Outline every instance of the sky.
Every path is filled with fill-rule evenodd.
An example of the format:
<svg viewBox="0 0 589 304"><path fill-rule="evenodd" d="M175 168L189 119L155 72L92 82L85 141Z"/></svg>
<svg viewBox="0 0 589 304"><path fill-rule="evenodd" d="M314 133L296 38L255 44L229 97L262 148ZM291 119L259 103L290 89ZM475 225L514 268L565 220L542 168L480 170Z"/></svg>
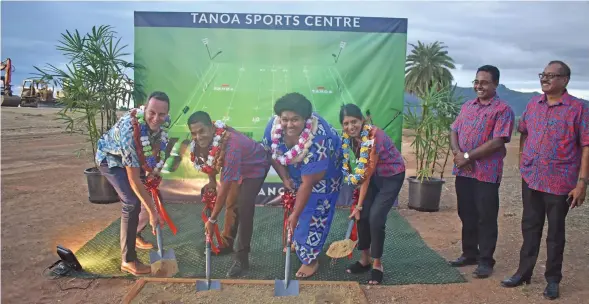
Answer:
<svg viewBox="0 0 589 304"><path fill-rule="evenodd" d="M23 79L33 77L36 71L33 66L42 67L49 63L61 67L65 66L66 60L56 48L60 35L67 30L85 33L94 25L108 24L113 26L119 34L129 53L133 53L134 11L224 12L233 13L262 13L362 16L408 18L408 43L441 41L445 44L457 67L452 73L458 86L470 87L479 66L489 64L497 66L501 72L500 82L510 89L527 92L540 91L538 75L550 60L562 60L570 66L572 75L568 88L570 93L589 100L589 21L586 17L589 10L589 2L583 1L564 2L526 1L519 2L509 1L344 1L190 1L167 2L137 1L93 1L89 2L73 1L4 1L0 2L1 18L1 59L11 58L16 69L13 78L13 87L18 94ZM131 54L127 60L133 59Z"/></svg>

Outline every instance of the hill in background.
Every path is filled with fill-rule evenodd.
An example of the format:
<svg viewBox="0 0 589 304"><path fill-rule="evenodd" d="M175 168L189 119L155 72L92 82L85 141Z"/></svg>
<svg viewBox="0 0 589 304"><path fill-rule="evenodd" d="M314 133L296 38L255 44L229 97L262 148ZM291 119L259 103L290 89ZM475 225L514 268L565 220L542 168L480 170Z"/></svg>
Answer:
<svg viewBox="0 0 589 304"><path fill-rule="evenodd" d="M516 116L521 116L521 115L525 109L527 104L533 96L543 94L540 92L523 92L512 90L501 84L497 87L497 93L501 99L505 100L513 109ZM472 99L476 98L476 94L472 88L457 87L456 92L457 96L463 96L464 98L462 102ZM417 104L420 102L416 96L406 93L405 94L405 104ZM584 101L589 103L589 101L585 100Z"/></svg>

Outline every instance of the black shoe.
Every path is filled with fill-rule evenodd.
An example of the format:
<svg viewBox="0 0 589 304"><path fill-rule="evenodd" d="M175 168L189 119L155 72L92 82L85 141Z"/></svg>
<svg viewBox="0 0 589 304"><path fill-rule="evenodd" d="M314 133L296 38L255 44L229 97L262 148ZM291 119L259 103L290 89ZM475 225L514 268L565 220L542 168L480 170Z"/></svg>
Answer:
<svg viewBox="0 0 589 304"><path fill-rule="evenodd" d="M531 281L531 279L529 278L525 278L520 275L516 274L509 278L504 280L501 282L501 286L509 288L516 287L523 285L524 283L529 285Z"/></svg>
<svg viewBox="0 0 589 304"><path fill-rule="evenodd" d="M473 273L473 277L478 278L488 278L493 272L493 267L491 267L487 265L478 265L478 266Z"/></svg>
<svg viewBox="0 0 589 304"><path fill-rule="evenodd" d="M551 300L557 299L559 296L559 284L554 282L549 282L546 287L543 293L544 298Z"/></svg>
<svg viewBox="0 0 589 304"><path fill-rule="evenodd" d="M478 264L478 260L475 258L467 258L463 256L462 256L454 260L449 262L450 266L455 267L461 267L471 265L476 265Z"/></svg>
<svg viewBox="0 0 589 304"><path fill-rule="evenodd" d="M230 268L227 274L228 277L234 277L238 276L249 269L249 263L247 260L243 261L239 260L235 260L233 264Z"/></svg>

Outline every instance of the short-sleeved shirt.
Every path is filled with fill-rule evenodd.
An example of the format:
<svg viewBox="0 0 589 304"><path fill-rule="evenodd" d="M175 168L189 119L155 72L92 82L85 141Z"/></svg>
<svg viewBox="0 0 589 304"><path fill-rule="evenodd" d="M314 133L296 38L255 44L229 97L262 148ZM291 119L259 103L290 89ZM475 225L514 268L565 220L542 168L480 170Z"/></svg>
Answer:
<svg viewBox="0 0 589 304"><path fill-rule="evenodd" d="M101 136L97 143L97 151L95 157L95 161L98 166L105 160L109 168L116 167L141 167L135 145L133 134L132 117L131 119L130 111L120 118L110 130Z"/></svg>
<svg viewBox="0 0 589 304"><path fill-rule="evenodd" d="M227 131L231 133L225 150L224 163L220 176L221 181L239 181L243 179L264 177L269 169L270 163L269 153L265 150L263 145L249 138L243 134L231 128Z"/></svg>
<svg viewBox="0 0 589 304"><path fill-rule="evenodd" d="M478 98L465 102L462 106L459 114L451 126L451 130L458 134L458 143L461 151L467 152L472 150L495 138L503 138L505 142L510 142L515 122L515 116L511 107L496 94L488 104L481 104ZM453 170L453 175L473 178L483 182L496 183L500 183L502 178L504 164L503 160L506 154L506 149L501 149L488 156L473 161L470 170L463 168L458 168L455 164Z"/></svg>
<svg viewBox="0 0 589 304"><path fill-rule="evenodd" d="M294 183L297 188L302 184L302 176L307 175L312 175L320 172L325 171L323 179L313 187L312 193L321 194L326 194L335 192L340 190L342 179L342 170L341 172L342 161L341 138L335 129L325 120L314 112L313 114L318 120L317 129L309 151L301 162L287 166L289 174ZM271 151L272 139L271 132L274 120L273 116L268 123L265 130L262 142L267 151ZM282 138L277 148L284 155L288 150Z"/></svg>
<svg viewBox="0 0 589 304"><path fill-rule="evenodd" d="M382 129L376 127L375 134L375 148L378 155L378 161L375 173L381 177L390 177L405 171L405 166L403 157L391 140Z"/></svg>
<svg viewBox="0 0 589 304"><path fill-rule="evenodd" d="M577 186L580 170L582 147L589 145L589 111L586 103L565 92L558 103L549 106L545 95L536 96L531 99L522 115L518 127L518 131L527 135L521 156L520 171L523 179L528 185L530 189L557 195L566 195Z"/></svg>

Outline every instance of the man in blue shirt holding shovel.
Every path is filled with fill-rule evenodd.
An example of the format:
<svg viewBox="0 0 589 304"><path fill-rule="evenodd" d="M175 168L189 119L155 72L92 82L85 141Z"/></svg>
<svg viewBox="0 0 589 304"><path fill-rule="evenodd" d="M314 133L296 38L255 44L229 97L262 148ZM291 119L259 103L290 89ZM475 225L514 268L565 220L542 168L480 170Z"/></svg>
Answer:
<svg viewBox="0 0 589 304"><path fill-rule="evenodd" d="M122 259L121 270L135 275L142 275L151 273L151 267L140 262L137 257L136 248L145 249L152 249L153 245L143 240L139 233L146 227L148 218L154 234L156 225L164 226L164 222L157 211L151 195L144 184L147 170L147 177L157 176L163 165L163 159L158 162L153 162L158 158L153 156L160 155L160 151L165 152L166 135L162 127L168 118L169 102L168 96L162 92L154 92L149 97L144 109L134 109L125 115L106 133L98 140L95 161L103 176L107 179L117 192L122 202L122 210L120 240Z"/></svg>

